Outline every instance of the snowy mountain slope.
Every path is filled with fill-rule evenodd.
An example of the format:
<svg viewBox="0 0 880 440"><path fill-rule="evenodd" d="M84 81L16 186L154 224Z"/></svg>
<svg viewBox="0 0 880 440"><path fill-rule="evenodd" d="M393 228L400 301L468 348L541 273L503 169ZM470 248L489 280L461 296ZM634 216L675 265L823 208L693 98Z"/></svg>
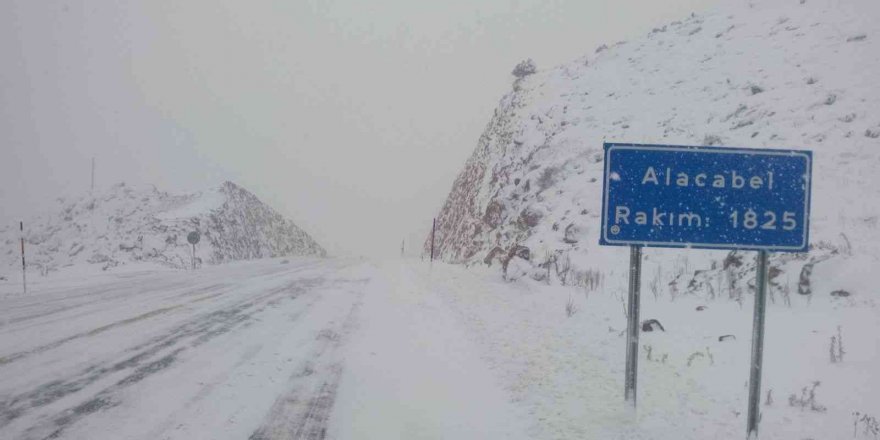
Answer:
<svg viewBox="0 0 880 440"><path fill-rule="evenodd" d="M880 7L873 1L787 0L749 3L734 1L711 13L688 17L653 30L635 41L604 45L583 58L515 80L512 92L504 96L439 214L436 246L442 260L468 264L504 260L517 253L518 272L540 278L549 271L534 268L546 262L564 260L580 270L607 267L609 259L619 260L621 249L597 246L601 204L603 141L807 149L814 151L811 251L810 256L776 255L773 264L786 279L796 282L806 266L834 257L856 258L855 267L866 269L876 265L879 254L880 180L876 172L880 154ZM707 251L678 251L651 249L650 256L688 255L700 264L689 269L748 269L741 256ZM692 287L713 278L704 273L693 278Z"/></svg>
<svg viewBox="0 0 880 440"><path fill-rule="evenodd" d="M154 189L135 189L123 184L117 184L105 192L69 200L59 199L59 211L25 223L26 252L30 270L44 273L72 265L91 264L105 269L130 263L147 262L178 268L190 267L192 250L186 238L189 231L201 232L201 241L196 247L196 257L202 262L212 264L235 260L294 255L324 256L326 252L309 235L244 189L228 181L218 187L194 194L174 195ZM4 246L2 258L4 272L19 270L20 261L18 245L19 231L16 225L0 228L0 241Z"/></svg>

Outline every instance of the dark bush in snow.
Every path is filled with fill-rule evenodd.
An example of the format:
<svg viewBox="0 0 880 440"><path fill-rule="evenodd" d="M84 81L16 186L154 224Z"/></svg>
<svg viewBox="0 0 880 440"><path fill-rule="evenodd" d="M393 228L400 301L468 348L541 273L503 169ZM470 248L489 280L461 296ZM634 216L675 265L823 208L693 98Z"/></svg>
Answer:
<svg viewBox="0 0 880 440"><path fill-rule="evenodd" d="M712 146L721 145L723 142L721 138L719 136L715 135L705 135L703 142L703 145L708 146Z"/></svg>
<svg viewBox="0 0 880 440"><path fill-rule="evenodd" d="M527 228L529 228L537 226L542 218L544 214L539 210L532 207L528 207L521 212L518 220L521 225Z"/></svg>
<svg viewBox="0 0 880 440"><path fill-rule="evenodd" d="M523 61L516 65L512 72L515 77L520 78L533 74L537 72L537 68L535 62L530 58Z"/></svg>
<svg viewBox="0 0 880 440"><path fill-rule="evenodd" d="M559 171L560 171L558 167L553 166L549 166L544 169L536 182L538 186L540 192L553 185L557 182L557 175Z"/></svg>
<svg viewBox="0 0 880 440"><path fill-rule="evenodd" d="M799 277L798 288L798 293L802 295L808 295L812 293L811 286L811 282L810 278L812 273L814 263L811 262L804 265L801 272Z"/></svg>

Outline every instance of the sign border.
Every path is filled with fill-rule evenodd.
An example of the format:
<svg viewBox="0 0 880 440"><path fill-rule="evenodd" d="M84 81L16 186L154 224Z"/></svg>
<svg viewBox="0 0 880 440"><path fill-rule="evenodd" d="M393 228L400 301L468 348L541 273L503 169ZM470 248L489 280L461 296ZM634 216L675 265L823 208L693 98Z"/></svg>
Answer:
<svg viewBox="0 0 880 440"><path fill-rule="evenodd" d="M799 252L809 252L809 239L812 175L812 151L806 150L762 149L725 147L624 143L604 142L604 163L603 188L600 245L623 246L631 246L733 250L753 250ZM783 156L799 156L805 158L807 174L804 206L804 222L802 240L800 246L772 246L701 243L687 243L617 240L608 239L607 209L610 173L610 152L616 149L703 152L717 154L741 154Z"/></svg>

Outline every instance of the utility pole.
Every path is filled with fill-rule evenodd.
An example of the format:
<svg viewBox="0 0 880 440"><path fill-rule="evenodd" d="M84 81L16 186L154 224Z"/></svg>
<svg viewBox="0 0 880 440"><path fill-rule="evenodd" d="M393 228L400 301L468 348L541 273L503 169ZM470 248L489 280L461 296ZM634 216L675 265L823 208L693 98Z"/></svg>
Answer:
<svg viewBox="0 0 880 440"><path fill-rule="evenodd" d="M431 262L433 262L434 256L435 233L436 227L436 218L433 218L433 223L431 237L430 259Z"/></svg>
<svg viewBox="0 0 880 440"><path fill-rule="evenodd" d="M27 294L26 274L25 251L24 240L23 225L23 221L20 221L20 229L21 235L20 239L21 245L22 269L23 279L22 277L23 283L23 290L24 294Z"/></svg>

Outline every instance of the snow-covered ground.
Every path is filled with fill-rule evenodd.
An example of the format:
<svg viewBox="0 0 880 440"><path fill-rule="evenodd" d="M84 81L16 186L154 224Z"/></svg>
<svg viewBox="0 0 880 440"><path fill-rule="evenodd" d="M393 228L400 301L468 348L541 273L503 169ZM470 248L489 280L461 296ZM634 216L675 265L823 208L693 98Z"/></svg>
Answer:
<svg viewBox="0 0 880 440"><path fill-rule="evenodd" d="M24 297L7 283L0 293L0 439L279 439L286 438L386 439L390 438L691 439L744 437L752 304L719 299L708 301L689 296L656 296L645 286L642 317L659 319L666 331L642 333L638 409L634 415L623 403L625 251L620 250L620 270L611 272L592 290L527 281L505 283L495 271L413 261L374 262L327 259L273 259L214 266L196 271L149 270L46 277ZM877 438L869 418L859 422L854 413L880 418L880 314L873 299L791 296L790 303L779 297L769 304L763 384L761 439ZM830 337L837 336L839 325L845 354L840 362L830 362ZM814 401L799 405L803 389L816 383ZM569 300L577 310L569 317L565 310ZM730 334L736 340L719 341L719 336Z"/></svg>

